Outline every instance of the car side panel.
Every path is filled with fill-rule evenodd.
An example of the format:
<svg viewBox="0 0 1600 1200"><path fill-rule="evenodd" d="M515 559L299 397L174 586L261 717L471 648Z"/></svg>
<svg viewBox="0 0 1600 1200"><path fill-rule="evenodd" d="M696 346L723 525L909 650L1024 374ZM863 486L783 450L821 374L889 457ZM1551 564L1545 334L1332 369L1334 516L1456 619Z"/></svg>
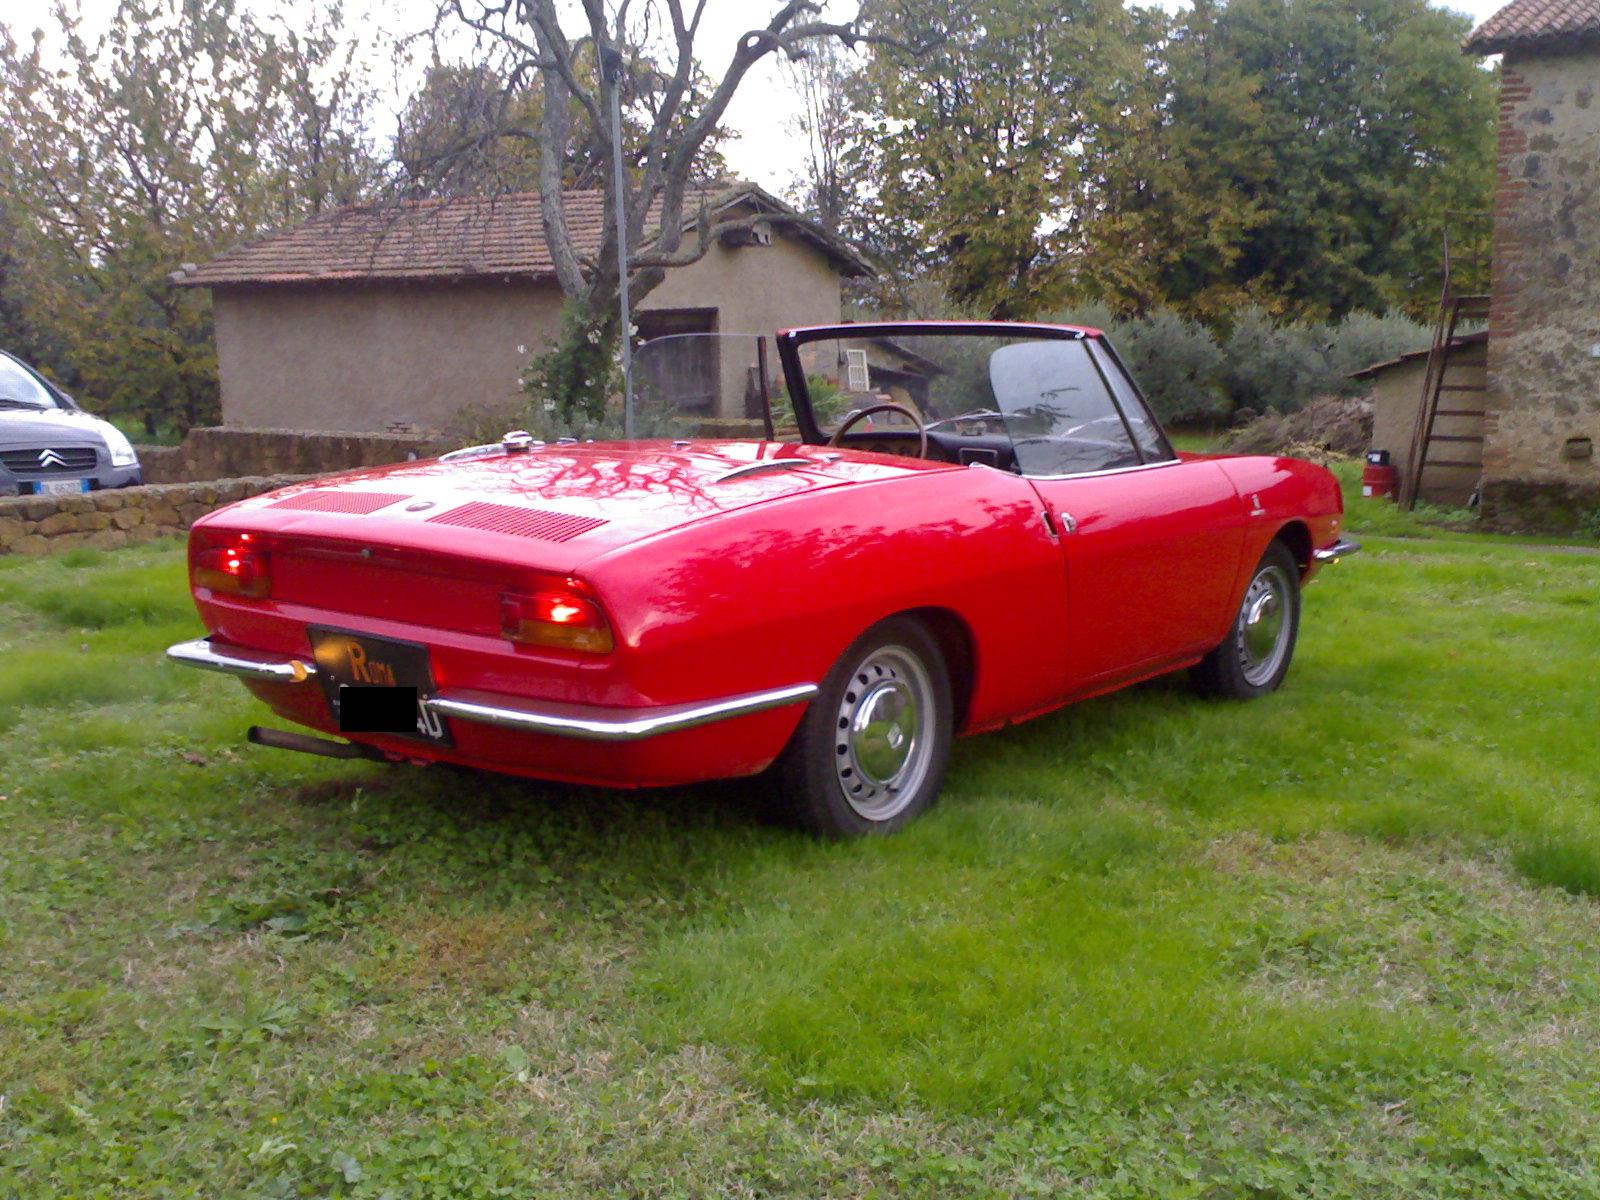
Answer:
<svg viewBox="0 0 1600 1200"><path fill-rule="evenodd" d="M1025 480L987 467L911 476L783 500L662 534L584 564L583 575L602 598L637 692L659 703L821 680L849 644L870 626L895 613L922 608L941 609L957 618L970 636L975 680L966 729L982 729L1059 703L1066 686L1064 639L1056 635L1065 620L1065 592L1058 551L1042 521L1039 503Z"/></svg>
<svg viewBox="0 0 1600 1200"><path fill-rule="evenodd" d="M1299 522L1306 527L1312 548L1326 547L1336 541L1343 527L1343 501L1337 480L1328 470L1306 461L1283 457L1256 456L1216 457L1217 461L1238 490L1246 510L1246 536L1239 577L1235 583L1233 606L1237 608L1254 568L1270 543L1290 524ZM1303 578L1307 583L1317 572L1315 560L1307 563Z"/></svg>

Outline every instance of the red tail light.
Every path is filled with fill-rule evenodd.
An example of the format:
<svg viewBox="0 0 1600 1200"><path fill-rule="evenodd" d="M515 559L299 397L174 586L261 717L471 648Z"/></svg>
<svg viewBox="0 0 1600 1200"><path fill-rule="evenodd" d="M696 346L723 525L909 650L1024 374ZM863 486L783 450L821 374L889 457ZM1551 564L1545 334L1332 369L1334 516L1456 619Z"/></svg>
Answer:
<svg viewBox="0 0 1600 1200"><path fill-rule="evenodd" d="M594 653L609 653L613 648L613 637L602 610L576 580L569 580L559 586L528 593L504 593L501 598L502 631L508 640L521 644L563 648Z"/></svg>
<svg viewBox="0 0 1600 1200"><path fill-rule="evenodd" d="M190 569L192 586L207 588L222 594L251 598L264 598L270 594L271 584L268 553L252 533L218 535L210 544L197 545L191 555Z"/></svg>

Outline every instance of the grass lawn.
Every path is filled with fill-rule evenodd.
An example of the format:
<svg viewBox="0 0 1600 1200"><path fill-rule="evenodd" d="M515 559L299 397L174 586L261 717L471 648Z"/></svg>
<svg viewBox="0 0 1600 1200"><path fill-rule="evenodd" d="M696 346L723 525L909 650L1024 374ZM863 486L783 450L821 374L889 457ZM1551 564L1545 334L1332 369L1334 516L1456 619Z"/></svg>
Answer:
<svg viewBox="0 0 1600 1200"><path fill-rule="evenodd" d="M749 784L627 797L247 748L241 731L262 712L233 681L166 667L160 650L196 630L174 546L0 564L0 1197L952 1196L1261 1197L1600 1196L1600 775L1597 770L1600 557L1527 544L1380 536L1308 591L1300 655L1283 691L1253 705L1207 703L1164 681L958 745L942 804L899 837L823 846L747 818ZM1426 535L1425 521L1353 504L1352 524Z"/></svg>

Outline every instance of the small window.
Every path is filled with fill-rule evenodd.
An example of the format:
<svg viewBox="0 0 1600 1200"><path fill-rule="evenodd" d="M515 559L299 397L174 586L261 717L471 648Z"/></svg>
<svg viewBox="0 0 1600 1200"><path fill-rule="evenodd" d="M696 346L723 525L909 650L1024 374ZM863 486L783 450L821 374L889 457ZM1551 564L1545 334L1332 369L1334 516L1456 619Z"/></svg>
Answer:
<svg viewBox="0 0 1600 1200"><path fill-rule="evenodd" d="M863 349L847 349L845 353L847 365L847 390L853 393L866 393L871 391L870 376L867 351Z"/></svg>
<svg viewBox="0 0 1600 1200"><path fill-rule="evenodd" d="M1159 424L1151 413L1146 403L1116 357L1115 351L1107 343L1093 345L1092 352L1106 377L1110 382L1117 401L1146 463L1170 461L1176 457Z"/></svg>
<svg viewBox="0 0 1600 1200"><path fill-rule="evenodd" d="M1084 341L1040 340L1012 343L996 349L989 359L989 378L998 409L1003 415L1021 473L1033 476L1061 476L1139 466L1142 460Z"/></svg>

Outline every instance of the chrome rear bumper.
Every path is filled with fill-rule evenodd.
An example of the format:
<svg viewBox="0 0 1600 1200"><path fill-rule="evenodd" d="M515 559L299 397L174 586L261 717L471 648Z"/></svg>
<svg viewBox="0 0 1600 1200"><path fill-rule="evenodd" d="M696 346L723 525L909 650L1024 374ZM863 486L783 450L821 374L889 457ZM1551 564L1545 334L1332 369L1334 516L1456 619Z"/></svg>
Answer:
<svg viewBox="0 0 1600 1200"><path fill-rule="evenodd" d="M810 700L819 690L816 684L795 685L701 702L645 708L619 708L531 701L499 694L464 690L446 690L423 700L424 706L442 717L548 735L603 742L631 742ZM179 664L256 680L302 684L318 675L316 665L296 659L273 656L237 647L215 645L206 638L174 645L167 650L168 659Z"/></svg>
<svg viewBox="0 0 1600 1200"><path fill-rule="evenodd" d="M1359 543L1345 539L1339 539L1331 546L1313 551L1313 558L1316 563L1321 564L1330 563L1359 552L1361 548Z"/></svg>

